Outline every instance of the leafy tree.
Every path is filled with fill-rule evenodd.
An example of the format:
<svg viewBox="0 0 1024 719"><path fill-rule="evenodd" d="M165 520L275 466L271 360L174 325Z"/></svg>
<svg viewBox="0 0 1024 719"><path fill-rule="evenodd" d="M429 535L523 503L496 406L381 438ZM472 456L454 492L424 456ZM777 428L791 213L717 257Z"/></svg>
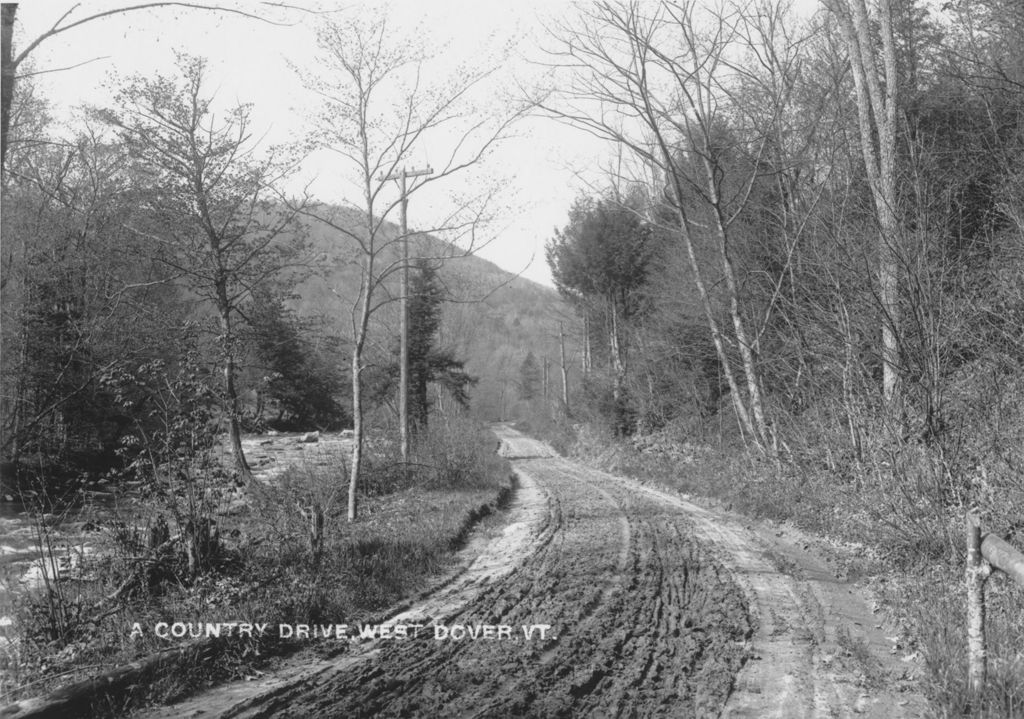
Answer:
<svg viewBox="0 0 1024 719"><path fill-rule="evenodd" d="M125 413L133 419L131 430L122 439L120 453L124 461L123 473L144 481L144 491L161 502L171 513L187 562L188 576L192 577L207 568L219 549L219 536L215 528L213 495L208 484L220 469L214 455L217 420L216 411L221 399L217 395L215 378L199 354L196 327L186 326L177 337L180 354L170 360L158 359L140 363L122 362L104 374L102 383Z"/></svg>
<svg viewBox="0 0 1024 719"><path fill-rule="evenodd" d="M365 442L367 346L373 314L393 299L387 291L389 282L409 267L400 247L409 238L387 221L423 188L475 167L525 109L513 106L503 117L482 117L475 108L473 120L467 120L466 108L475 90L493 71L482 65L462 68L447 80L431 84L431 73L422 72L424 59L413 38L407 44L392 39L385 15L369 19L355 16L323 22L317 31L323 74L302 80L325 101L314 141L340 157L360 198L359 219L352 222L352 212L309 209L304 213L354 242L357 248L353 263L360 267L358 293L351 306L351 354L352 410L354 437L348 497L348 519L354 522L358 513L358 493ZM460 200L438 227L419 229L446 239L467 241L461 249L452 241L436 253L435 260L471 254L476 248L477 231L485 218L491 191L486 190L478 196ZM380 178L399 177L421 147L439 129L444 134L447 151L429 176L418 176L406 185L404 197L388 201Z"/></svg>
<svg viewBox="0 0 1024 719"><path fill-rule="evenodd" d="M240 442L240 409L237 376L239 309L257 286L299 262L304 243L295 221L299 208L283 209L271 201L274 183L280 179L282 168L274 154L256 160L250 129L250 106L238 105L222 115L214 114L212 98L205 93L205 60L181 54L178 58L179 77L140 77L129 80L116 97L116 108L97 113L118 131L132 158L148 181L137 195L146 219L132 228L153 242L153 254L217 312L220 361L230 445L242 476L251 475Z"/></svg>
<svg viewBox="0 0 1024 719"><path fill-rule="evenodd" d="M23 145L7 159L11 163L4 187L2 222L4 257L2 265L2 373L3 455L16 464L21 456L34 455L33 465L75 473L105 463L130 419L117 409L97 380L120 361L159 356L170 343L166 331L183 318L185 311L177 288L163 283L168 274L151 260L138 237L125 228L139 215L130 190L137 179L129 172L123 150L85 132L72 145L43 142ZM19 93L29 85L20 83Z"/></svg>

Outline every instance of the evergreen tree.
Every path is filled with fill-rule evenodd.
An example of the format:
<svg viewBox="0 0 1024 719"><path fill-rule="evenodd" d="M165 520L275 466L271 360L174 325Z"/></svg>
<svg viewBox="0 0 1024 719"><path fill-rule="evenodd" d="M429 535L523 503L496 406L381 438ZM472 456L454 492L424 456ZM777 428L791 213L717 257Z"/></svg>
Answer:
<svg viewBox="0 0 1024 719"><path fill-rule="evenodd" d="M531 351L529 351L520 366L518 387L520 399L528 401L535 399L540 393L541 384L542 378L540 365Z"/></svg>
<svg viewBox="0 0 1024 719"><path fill-rule="evenodd" d="M584 319L586 364L588 368L594 328L603 326L605 345L597 349L607 351L616 428L621 431L628 431L630 410L626 407L625 386L628 370L628 324L642 309L642 289L646 281L654 244L651 229L641 220L636 208L618 201L583 197L577 200L570 212L570 223L546 245L546 255L556 287L562 295L571 301Z"/></svg>
<svg viewBox="0 0 1024 719"><path fill-rule="evenodd" d="M254 291L252 304L247 314L252 328L252 342L256 366L261 376L258 384L261 397L257 420L261 419L263 411L263 399L269 399L277 406L278 414L270 423L273 428L303 430L313 427L321 429L335 429L345 424L348 418L338 398L344 391L344 382L334 361L317 362L319 355L305 338L298 320L284 302L284 298L266 289Z"/></svg>
<svg viewBox="0 0 1024 719"><path fill-rule="evenodd" d="M429 407L427 388L432 378L432 359L435 352L434 342L441 323L441 308L443 300L443 290L437 278L435 269L427 262L419 260L411 277L409 309L409 342L410 416L413 432L427 426Z"/></svg>
<svg viewBox="0 0 1024 719"><path fill-rule="evenodd" d="M435 267L427 260L416 260L410 279L409 318L410 415L413 432L427 428L431 404L428 393L429 383L435 383L444 388L460 407L467 407L469 403L469 389L478 380L464 371L464 362L456 357L453 349L437 346L438 332L441 326L444 291ZM396 359L370 381L369 393L371 400L382 402L398 393L399 366ZM399 349L396 341L393 356L397 358Z"/></svg>

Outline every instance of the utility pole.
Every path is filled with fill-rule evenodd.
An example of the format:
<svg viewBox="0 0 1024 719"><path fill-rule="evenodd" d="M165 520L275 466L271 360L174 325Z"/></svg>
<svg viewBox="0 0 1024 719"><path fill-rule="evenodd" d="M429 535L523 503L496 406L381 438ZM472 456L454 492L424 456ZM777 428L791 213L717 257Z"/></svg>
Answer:
<svg viewBox="0 0 1024 719"><path fill-rule="evenodd" d="M402 462L409 462L409 433L410 427L408 411L409 405L409 315L408 311L409 299L409 251L407 209L408 201L407 178L430 175L433 171L429 166L423 169L409 170L404 167L400 170L381 178L381 181L398 180L400 185L401 205L402 258L400 304L400 388L399 407L400 439Z"/></svg>

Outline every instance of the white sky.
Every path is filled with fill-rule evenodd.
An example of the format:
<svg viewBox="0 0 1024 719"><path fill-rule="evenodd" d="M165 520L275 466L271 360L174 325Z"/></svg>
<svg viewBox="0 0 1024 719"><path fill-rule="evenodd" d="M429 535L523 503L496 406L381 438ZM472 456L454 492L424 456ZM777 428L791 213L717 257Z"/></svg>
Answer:
<svg viewBox="0 0 1024 719"><path fill-rule="evenodd" d="M304 13L273 10L273 17L299 23L277 26L233 15L168 7L133 11L92 22L45 41L31 56L37 71L87 64L68 70L38 75L36 81L58 117L67 117L81 103L108 105L113 92L112 72L124 77L137 73L172 72L175 49L209 58L210 86L222 103L253 102L256 133L272 143L298 139L307 129L306 118L315 101L303 87L288 63L308 67L314 45L313 19ZM544 242L567 221L567 212L575 195L597 176L607 148L585 134L550 120L530 119L517 126L514 137L505 141L476 173L476 179L503 183L497 220L490 227L493 239L479 254L507 269L548 285L552 281L543 254ZM389 12L399 37L408 25L415 36L423 39L441 72L460 59L489 52L512 41L517 48L506 68L522 81L541 71L521 59L532 52L544 17L572 11L571 5L531 0L433 0L429 2L364 2L346 3L345 8L368 13ZM19 4L15 40L15 52L50 27L74 3L37 1ZM359 199L332 177L331 165L313 156L304 168L304 178L317 178L311 188L318 199L330 202L348 201L358 205ZM428 215L445 211L413 196L409 205L410 227L432 226ZM73 19L134 3L93 1L81 3L69 18ZM421 150L423 160L435 166L445 158L433 155L427 146ZM265 12L256 4L221 2L222 6ZM467 192L453 177L449 182L451 193Z"/></svg>
<svg viewBox="0 0 1024 719"><path fill-rule="evenodd" d="M236 7L292 23L284 27L233 15L170 7L132 11L92 22L47 40L31 55L36 71L86 65L37 76L37 84L53 104L54 114L65 117L80 103L109 104L115 86L111 76L173 71L175 49L209 58L210 87L222 104L253 103L255 131L267 144L298 140L306 133L316 100L302 85L289 64L315 71L313 19L309 14L256 4L221 0L221 7ZM500 183L504 186L497 205L500 214L490 228L490 243L477 254L509 270L546 284L552 284L542 249L556 227L564 226L572 200L589 186L598 185L613 153L608 146L585 133L550 120L534 118L517 125L516 136L505 141L475 173L472 182ZM320 7L358 13L387 13L397 38L405 34L420 40L437 59L431 67L443 75L461 61L493 58L501 47L513 48L492 91L493 104L516 82L530 87L545 71L525 58L537 58L537 45L545 40L544 23L572 15L572 4L550 0L396 0L389 3L359 0ZM303 167L303 183L312 180L311 191L322 201L360 205L359 198L336 174L337 160L313 155ZM19 4L14 50L51 27L74 3L34 0ZM410 227L432 227L447 210L438 192L455 195L475 189L453 179L435 185L434 195L412 196L409 207ZM68 18L72 19L134 3L93 0L79 4ZM436 146L420 148L421 161L435 166L445 159ZM797 5L809 5L815 0L797 0Z"/></svg>

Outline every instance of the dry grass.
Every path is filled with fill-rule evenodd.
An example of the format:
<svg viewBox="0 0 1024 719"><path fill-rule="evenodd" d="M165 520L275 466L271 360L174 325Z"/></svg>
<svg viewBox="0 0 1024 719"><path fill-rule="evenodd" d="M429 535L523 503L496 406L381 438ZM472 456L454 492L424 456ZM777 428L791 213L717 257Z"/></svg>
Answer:
<svg viewBox="0 0 1024 719"><path fill-rule="evenodd" d="M17 653L8 657L2 702L39 693L39 686L27 680L45 677L48 689L130 661L172 644L151 631L157 622L208 622L253 621L271 624L353 623L374 617L404 597L416 593L449 564L473 522L494 508L508 489L508 464L494 455L494 435L468 423L436 429L420 443L412 470L395 483L393 461L380 453L371 459L367 485L375 490L362 498L362 516L355 524L345 521L338 488L343 458L334 467L296 466L273 487L257 493L247 506L216 518L224 546L207 572L187 580L170 565L166 575L135 592L94 626L82 626L75 641L62 643L47 639L45 609L52 598L44 593L26 597L17 610L19 630ZM171 701L210 681L247 676L269 656L297 646L272 637L260 641L237 638L213 642L206 661L191 664L137 688L131 703ZM95 580L78 584L84 602L89 603L116 585L118 563L125 560L117 546L108 546L85 572ZM324 547L320 557L312 557L305 511L313 500L325 509ZM105 712L116 714L125 709L125 698L105 702ZM134 622L144 629L142 637L130 637Z"/></svg>

